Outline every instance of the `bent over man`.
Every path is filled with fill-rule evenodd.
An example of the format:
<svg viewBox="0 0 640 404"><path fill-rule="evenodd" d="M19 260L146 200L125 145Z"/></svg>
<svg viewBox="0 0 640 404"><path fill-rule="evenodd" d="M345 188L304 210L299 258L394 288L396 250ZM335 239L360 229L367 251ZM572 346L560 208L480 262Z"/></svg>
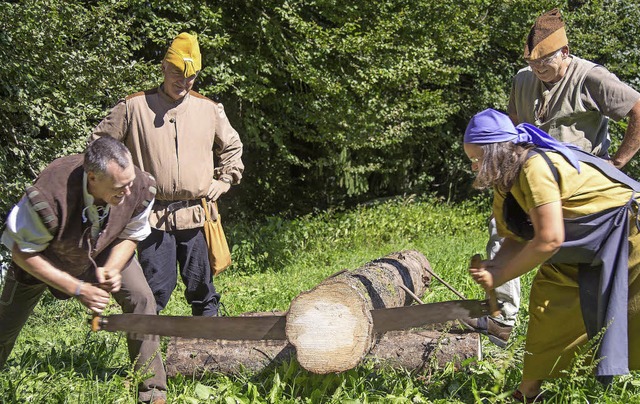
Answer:
<svg viewBox="0 0 640 404"><path fill-rule="evenodd" d="M0 366L4 365L24 324L47 288L57 297L63 299L74 297L95 313L102 313L112 295L125 313L156 314L155 302L134 254L137 242L146 238L150 231L148 220L155 194L155 179L134 166L129 152L122 144L111 138L104 138L89 145L84 154L68 156L56 160L43 170L8 216L6 229L2 236L2 243L12 251L12 259L0 300ZM166 395L166 377L159 349L159 337L129 335L127 339L130 357L137 371L153 374L139 386L139 400L163 403Z"/></svg>
<svg viewBox="0 0 640 404"><path fill-rule="evenodd" d="M95 129L92 137L111 136L125 143L133 155L134 164L153 175L157 181L157 200L150 217L152 234L138 245L138 254L143 270L156 299L158 312L165 308L177 283L176 262L179 266L181 277L186 286L185 295L194 315L213 316L217 315L220 296L214 287L209 263L207 246L203 228L205 219L201 198L206 197L212 218L216 218L215 201L241 180L244 167L241 159L243 147L238 134L230 124L222 105L191 90L201 69L201 56L196 35L181 33L174 39L161 64L164 81L159 87L131 95L120 101ZM214 157L217 165L214 171Z"/></svg>

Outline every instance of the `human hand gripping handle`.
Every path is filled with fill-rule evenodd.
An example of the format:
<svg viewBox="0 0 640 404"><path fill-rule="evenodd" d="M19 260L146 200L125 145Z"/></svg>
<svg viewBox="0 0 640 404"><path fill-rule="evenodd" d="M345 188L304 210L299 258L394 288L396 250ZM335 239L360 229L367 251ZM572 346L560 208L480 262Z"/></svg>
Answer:
<svg viewBox="0 0 640 404"><path fill-rule="evenodd" d="M104 290L89 283L80 282L76 290L75 296L84 306L88 308L96 314L101 314L108 304L110 296L109 293Z"/></svg>
<svg viewBox="0 0 640 404"><path fill-rule="evenodd" d="M493 275L483 266L481 254L476 254L472 256L470 263L469 271L474 280L486 290L489 298L489 302L490 316L495 317L499 317L501 312L497 301L497 297L493 285Z"/></svg>
<svg viewBox="0 0 640 404"><path fill-rule="evenodd" d="M107 292L112 293L119 291L121 286L121 281L122 277L119 269L111 267L98 267L96 271L96 275L98 282L98 287L102 289Z"/></svg>

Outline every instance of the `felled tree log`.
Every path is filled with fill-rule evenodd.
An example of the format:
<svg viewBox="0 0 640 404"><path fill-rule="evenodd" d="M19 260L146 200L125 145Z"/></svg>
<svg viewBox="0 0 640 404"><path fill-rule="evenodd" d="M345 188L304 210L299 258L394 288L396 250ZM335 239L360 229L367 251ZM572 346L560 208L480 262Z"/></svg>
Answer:
<svg viewBox="0 0 640 404"><path fill-rule="evenodd" d="M344 271L325 280L311 290L300 294L291 302L286 321L286 334L289 341L295 348L298 361L302 367L314 373L322 374L345 371L356 366L374 346L374 337L373 322L370 309L398 307L410 304L413 299L403 288L411 290L414 294L419 296L423 294L430 282L430 263L420 252L413 250L405 250L371 262L353 271Z"/></svg>
<svg viewBox="0 0 640 404"><path fill-rule="evenodd" d="M402 251L372 262L354 271L343 271L325 280L315 288L298 296L292 303L287 316L287 341L231 341L173 338L168 348L166 363L168 375L198 375L206 371L234 374L244 370L258 372L296 356L302 366L315 373L337 372L353 368L366 358L381 364L420 370L430 364L443 365L452 361L457 367L465 359L479 356L478 334L432 329L389 332L374 336L370 309L397 307L413 303L405 288L417 295L423 295L431 279L429 262L418 251ZM279 313L249 313L248 315Z"/></svg>
<svg viewBox="0 0 640 404"><path fill-rule="evenodd" d="M169 377L180 375L200 377L206 372L216 372L226 374L239 374L244 371L257 373L271 369L283 362L295 357L295 348L285 340L251 341L236 341L172 338L167 349L166 368ZM478 357L479 336L475 333L463 333L455 331L422 330L388 332L382 336L364 360L373 360L377 366L388 366L418 371L434 366L442 367L451 362L457 370L463 361L470 358Z"/></svg>
<svg viewBox="0 0 640 404"><path fill-rule="evenodd" d="M295 355L295 348L285 340L262 340L258 341L242 340L213 340L194 338L186 338L172 337L168 346L165 364L168 377L179 374L188 375L201 375L205 372L216 372L226 374L238 374L242 371L258 372L274 364L279 364ZM283 315L283 312L253 312L240 314L242 316Z"/></svg>
<svg viewBox="0 0 640 404"><path fill-rule="evenodd" d="M406 331L393 331L383 334L365 358L374 359L382 364L393 367L399 367L412 370L421 370L431 366L441 367L451 362L457 370L465 360L472 358L481 359L481 345L478 333L458 330L449 331L433 329L415 329Z"/></svg>

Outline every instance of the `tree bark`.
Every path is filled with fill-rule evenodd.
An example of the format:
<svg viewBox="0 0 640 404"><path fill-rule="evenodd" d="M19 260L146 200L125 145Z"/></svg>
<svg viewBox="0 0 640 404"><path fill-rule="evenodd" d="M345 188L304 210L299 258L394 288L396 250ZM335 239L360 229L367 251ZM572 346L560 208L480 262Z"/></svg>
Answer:
<svg viewBox="0 0 640 404"><path fill-rule="evenodd" d="M430 282L430 263L419 251L407 250L381 258L353 271L343 271L325 280L311 290L300 294L291 302L286 321L286 332L288 340L295 348L298 361L302 367L314 373L323 374L348 370L359 364L374 345L373 321L370 311L374 309L397 307L410 304L414 299L403 289L403 285L418 296L423 294Z"/></svg>
<svg viewBox="0 0 640 404"><path fill-rule="evenodd" d="M167 375L171 377L178 375L201 377L205 372L216 372L235 376L244 372L257 373L271 370L283 362L295 357L295 348L286 340L240 341L207 340L203 339L172 338L167 349L166 362ZM467 333L424 329L418 330L389 332L384 334L365 358L365 362L371 360L379 367L387 366L418 371L425 370L432 366L443 367L451 362L457 370L466 359L478 357L479 337L477 333Z"/></svg>

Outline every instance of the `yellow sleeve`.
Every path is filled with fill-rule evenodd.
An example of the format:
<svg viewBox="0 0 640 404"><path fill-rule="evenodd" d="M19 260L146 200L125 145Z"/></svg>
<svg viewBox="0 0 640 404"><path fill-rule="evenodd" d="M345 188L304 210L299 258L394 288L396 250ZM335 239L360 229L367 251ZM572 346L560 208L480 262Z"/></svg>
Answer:
<svg viewBox="0 0 640 404"><path fill-rule="evenodd" d="M559 187L546 161L540 155L535 154L526 161L519 175L510 191L518 203L522 206L524 211L528 213L533 208L549 203L561 200ZM498 235L521 241L523 240L508 230L503 215L503 207L506 194L494 189L493 211L495 216Z"/></svg>
<svg viewBox="0 0 640 404"><path fill-rule="evenodd" d="M526 213L532 209L553 202L561 201L561 194L559 186L549 166L543 157L536 153L525 162L518 178L513 186L511 191L515 198L521 205Z"/></svg>
<svg viewBox="0 0 640 404"><path fill-rule="evenodd" d="M504 219L503 210L504 201L507 195L494 188L493 209L493 214L495 218L496 222L496 229L499 236L504 238L505 237L519 240L521 239L508 230L506 223Z"/></svg>

